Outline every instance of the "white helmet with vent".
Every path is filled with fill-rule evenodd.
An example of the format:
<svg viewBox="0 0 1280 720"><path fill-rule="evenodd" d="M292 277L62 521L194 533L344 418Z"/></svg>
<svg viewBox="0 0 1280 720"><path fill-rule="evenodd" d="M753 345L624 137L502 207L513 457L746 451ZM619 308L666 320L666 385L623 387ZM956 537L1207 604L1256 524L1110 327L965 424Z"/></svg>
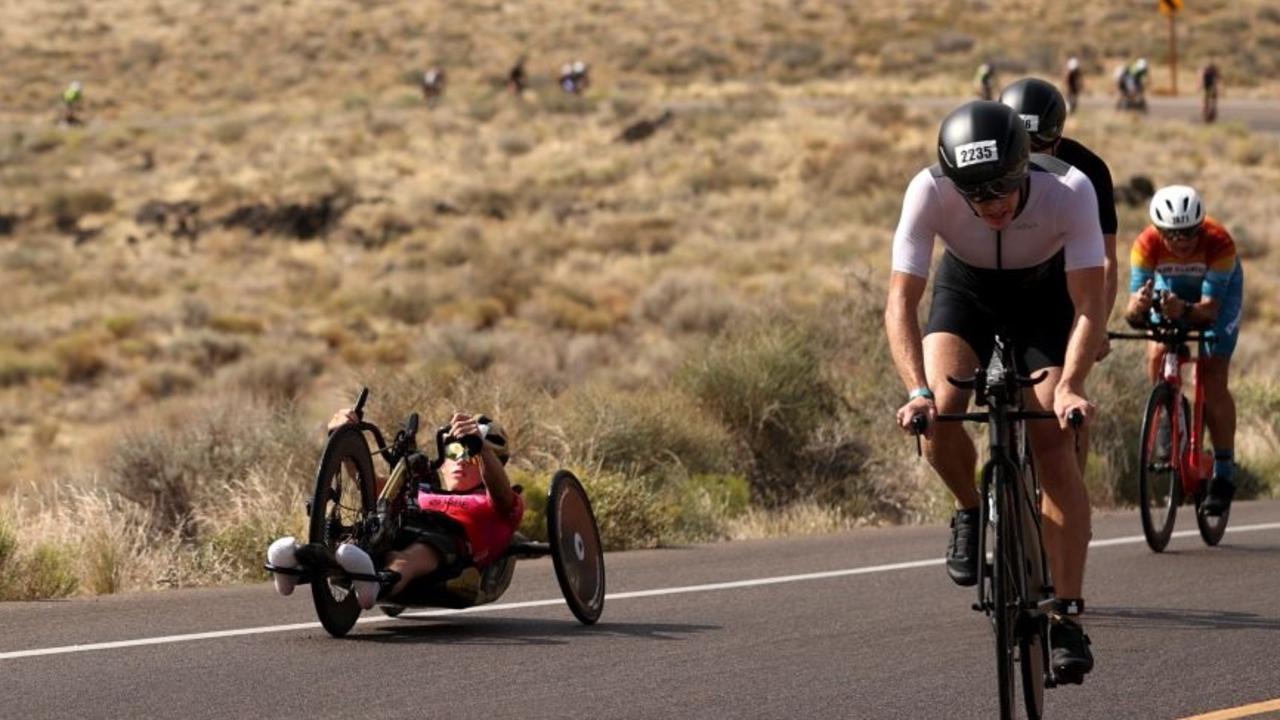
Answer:
<svg viewBox="0 0 1280 720"><path fill-rule="evenodd" d="M1206 215L1202 198L1194 188L1184 185L1170 185L1162 188L1155 193L1151 201L1149 211L1151 220L1159 230L1185 230L1199 227L1204 221Z"/></svg>

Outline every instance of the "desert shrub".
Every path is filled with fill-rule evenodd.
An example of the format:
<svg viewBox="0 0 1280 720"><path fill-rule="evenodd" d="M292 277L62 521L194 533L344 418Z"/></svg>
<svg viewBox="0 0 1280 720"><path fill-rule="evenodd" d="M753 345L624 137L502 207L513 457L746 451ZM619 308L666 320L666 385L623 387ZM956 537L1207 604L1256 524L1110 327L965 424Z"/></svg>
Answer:
<svg viewBox="0 0 1280 720"><path fill-rule="evenodd" d="M730 535L733 523L751 508L751 491L749 481L742 475L699 474L689 476L669 489L669 494L674 516L674 535L680 540L686 542L702 542L727 539Z"/></svg>
<svg viewBox="0 0 1280 720"><path fill-rule="evenodd" d="M145 396L154 399L165 398L184 393L195 387L199 379L195 372L186 366L171 364L161 364L147 367L138 374L137 381L138 390Z"/></svg>
<svg viewBox="0 0 1280 720"><path fill-rule="evenodd" d="M304 499L312 490L297 472L288 476L294 479L281 482L285 473L266 473L255 469L228 487L221 502L209 503L196 513L199 524L209 529L204 547L207 562L218 565L221 576L237 580L263 580L268 574L261 568L264 550L273 540L286 535L304 539L307 524Z"/></svg>
<svg viewBox="0 0 1280 720"><path fill-rule="evenodd" d="M238 143L244 139L248 134L249 126L245 121L239 120L229 120L221 123L214 127L212 132L212 136L215 141L224 145L233 145Z"/></svg>
<svg viewBox="0 0 1280 720"><path fill-rule="evenodd" d="M125 429L111 449L104 463L107 486L147 511L154 527L160 532L176 530L189 539L197 536L199 530L193 513L200 505L225 501L227 489L243 479L251 469L281 473L296 459L309 465L319 453L320 434L309 431L299 418L286 412L272 410L241 394L225 393L215 399L181 409L164 422Z"/></svg>
<svg viewBox="0 0 1280 720"><path fill-rule="evenodd" d="M65 597L75 593L79 586L74 553L72 549L61 544L49 542L39 542L31 549L30 554L20 558L19 565L12 574L8 585L8 599L21 600L33 600Z"/></svg>
<svg viewBox="0 0 1280 720"><path fill-rule="evenodd" d="M296 402L308 387L312 379L324 369L323 360L314 356L289 356L281 354L272 354L251 359L237 367L231 377L231 384L268 407L281 407Z"/></svg>
<svg viewBox="0 0 1280 720"><path fill-rule="evenodd" d="M15 566L18 547L17 536L12 519L8 516L7 512L0 512L0 592L11 584L11 574Z"/></svg>
<svg viewBox="0 0 1280 720"><path fill-rule="evenodd" d="M118 340L124 339L130 337L139 329L140 325L137 316L128 314L110 316L104 320L104 325L114 338Z"/></svg>
<svg viewBox="0 0 1280 720"><path fill-rule="evenodd" d="M201 373L208 374L220 367L234 362L242 357L248 348L244 341L234 337L208 330L198 330L181 335L173 342L168 351L169 355L174 359L186 362Z"/></svg>
<svg viewBox="0 0 1280 720"><path fill-rule="evenodd" d="M663 502L659 494L644 481L624 474L599 471L579 476L591 501L605 549L611 551L656 547L672 533L675 521L671 506Z"/></svg>
<svg viewBox="0 0 1280 720"><path fill-rule="evenodd" d="M91 213L100 213L110 211L114 206L114 200L110 193L95 189L76 189L55 192L46 199L46 209L60 227L74 226L82 217Z"/></svg>
<svg viewBox="0 0 1280 720"><path fill-rule="evenodd" d="M733 469L737 447L725 429L689 398L677 392L653 389L636 392L622 392L597 386L589 386L569 391L558 403L559 432L570 457L610 472L618 472L645 479L658 487L693 474L718 473Z"/></svg>
<svg viewBox="0 0 1280 720"><path fill-rule="evenodd" d="M0 348L0 388L23 384L33 379L56 376L59 372L59 367L53 360L38 354L13 350L8 348Z"/></svg>
<svg viewBox="0 0 1280 720"><path fill-rule="evenodd" d="M263 333L264 325L262 319L253 315L243 314L228 313L213 315L209 320L209 327L216 331L231 334L238 334L257 335Z"/></svg>
<svg viewBox="0 0 1280 720"><path fill-rule="evenodd" d="M727 160L714 162L692 173L687 179L688 188L697 195L729 192L736 189L765 190L773 188L776 183L775 178L756 172L738 160Z"/></svg>
<svg viewBox="0 0 1280 720"><path fill-rule="evenodd" d="M816 327L783 317L746 323L711 343L703 352L693 357L682 372L681 384L724 424L734 438L745 447L751 458L749 477L756 497L768 503L784 503L796 497L804 485L808 464L805 450L815 430L837 410L837 393L824 372L824 336Z"/></svg>
<svg viewBox="0 0 1280 720"><path fill-rule="evenodd" d="M663 275L639 295L633 305L632 316L658 324L671 332L716 333L725 327L741 310L740 304L732 290L720 283L708 272L697 270L686 271L678 270Z"/></svg>
<svg viewBox="0 0 1280 720"><path fill-rule="evenodd" d="M87 383L98 377L108 366L102 350L103 339L97 332L80 332L61 338L53 344L53 353L61 369L62 376L66 381L74 383Z"/></svg>

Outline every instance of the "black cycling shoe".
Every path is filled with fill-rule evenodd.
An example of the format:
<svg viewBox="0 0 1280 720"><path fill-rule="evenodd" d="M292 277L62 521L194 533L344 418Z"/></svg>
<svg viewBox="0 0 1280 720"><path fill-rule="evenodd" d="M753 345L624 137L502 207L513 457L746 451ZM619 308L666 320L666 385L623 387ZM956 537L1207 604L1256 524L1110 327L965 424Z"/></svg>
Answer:
<svg viewBox="0 0 1280 720"><path fill-rule="evenodd" d="M1056 615L1050 619L1049 637L1051 665L1054 678L1058 684L1082 684L1084 676L1093 669L1094 660L1089 647L1091 642L1088 636L1077 622L1067 617Z"/></svg>
<svg viewBox="0 0 1280 720"><path fill-rule="evenodd" d="M951 536L946 555L946 565L948 574L954 583L960 586L974 586L977 582L978 544L980 528L980 516L978 507L968 510L957 510L951 521Z"/></svg>
<svg viewBox="0 0 1280 720"><path fill-rule="evenodd" d="M1205 516L1220 517L1229 509L1235 490L1234 484L1231 479L1220 477L1214 477L1211 481L1205 497L1200 506L1201 511Z"/></svg>

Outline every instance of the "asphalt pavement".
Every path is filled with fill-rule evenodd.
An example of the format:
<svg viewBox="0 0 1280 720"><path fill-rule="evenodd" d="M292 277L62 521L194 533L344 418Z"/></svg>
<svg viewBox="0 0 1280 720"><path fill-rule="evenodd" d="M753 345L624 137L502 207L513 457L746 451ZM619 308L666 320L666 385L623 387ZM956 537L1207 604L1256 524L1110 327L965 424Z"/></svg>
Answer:
<svg viewBox="0 0 1280 720"><path fill-rule="evenodd" d="M549 559L521 561L511 588L497 603L461 613L430 611L393 620L370 612L345 640L332 639L316 625L308 591L281 598L266 584L218 589L143 593L49 602L0 604L0 716L18 718L432 717L437 718L987 718L995 716L994 640L985 617L969 609L974 592L951 585L940 562L948 531L941 526L860 530L831 536L736 542L607 555L609 598L599 625L581 627L562 602ZM1280 672L1274 658L1280 623L1280 501L1238 503L1221 547L1204 547L1185 513L1169 551L1157 556L1146 549L1135 512L1097 514L1087 579L1088 623L1098 666L1083 686L1049 690L1047 718L1176 718L1280 698Z"/></svg>

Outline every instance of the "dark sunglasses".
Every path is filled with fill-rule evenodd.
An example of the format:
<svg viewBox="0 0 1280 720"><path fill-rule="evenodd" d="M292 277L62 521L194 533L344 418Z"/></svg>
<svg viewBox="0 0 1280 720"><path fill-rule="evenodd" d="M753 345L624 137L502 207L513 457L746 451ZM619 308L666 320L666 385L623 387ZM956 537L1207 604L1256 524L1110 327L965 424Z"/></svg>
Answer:
<svg viewBox="0 0 1280 720"><path fill-rule="evenodd" d="M1160 229L1160 234L1165 238L1171 241L1184 241L1193 239L1198 236L1201 227L1197 227L1178 229Z"/></svg>
<svg viewBox="0 0 1280 720"><path fill-rule="evenodd" d="M968 187L956 185L958 190L969 202L978 203L1005 197L1020 189L1026 176L1006 176L976 186Z"/></svg>

